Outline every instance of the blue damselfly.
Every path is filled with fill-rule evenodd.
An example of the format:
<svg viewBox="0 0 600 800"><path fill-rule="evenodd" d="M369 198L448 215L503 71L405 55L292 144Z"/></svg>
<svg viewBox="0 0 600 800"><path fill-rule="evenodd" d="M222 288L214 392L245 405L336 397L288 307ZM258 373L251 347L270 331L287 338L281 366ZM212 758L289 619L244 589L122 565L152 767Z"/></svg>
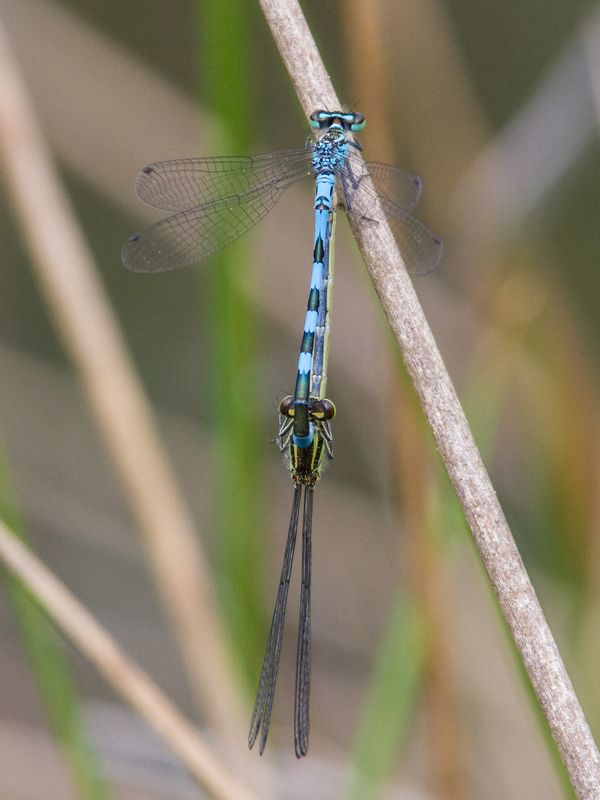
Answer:
<svg viewBox="0 0 600 800"><path fill-rule="evenodd" d="M286 607L301 506L303 510L302 535L302 569L295 695L294 730L296 756L304 756L308 750L310 677L310 594L313 491L325 461L333 457L333 441L330 423L336 407L326 396L327 339L331 301L331 237L337 197L351 218L376 224L386 218L394 233L408 270L415 274L425 274L437 266L442 254L442 242L409 214L419 201L422 185L419 177L394 166L363 161L355 134L365 127L362 113L319 110L310 115L310 125L320 133L302 148L278 151L253 157L227 157L187 158L154 163L144 168L136 178L135 189L139 198L150 205L177 213L132 236L125 244L121 253L125 267L138 272L159 272L197 263L245 233L264 217L288 186L310 173L315 176L313 263L310 288L294 393L281 401L278 443L287 458L294 487L293 502L279 587L248 738L251 748L260 732L260 754L265 748L270 723L281 648Z"/></svg>

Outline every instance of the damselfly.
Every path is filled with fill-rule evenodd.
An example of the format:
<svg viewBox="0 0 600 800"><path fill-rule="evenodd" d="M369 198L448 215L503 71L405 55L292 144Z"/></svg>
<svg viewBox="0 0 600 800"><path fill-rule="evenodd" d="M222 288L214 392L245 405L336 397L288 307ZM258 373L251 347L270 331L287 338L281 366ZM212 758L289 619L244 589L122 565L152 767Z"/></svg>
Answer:
<svg viewBox="0 0 600 800"><path fill-rule="evenodd" d="M150 164L137 175L135 186L138 197L150 205L177 213L132 236L122 247L124 265L133 271L156 272L174 269L201 261L251 228L270 210L285 188L307 174L315 174L315 225L312 276L294 393L280 403L279 446L287 456L294 485L293 501L281 577L249 734L250 748L261 730L260 753L264 751L269 729L282 642L285 614L301 504L303 508L302 541L302 574L296 676L294 730L296 756L304 756L308 749L310 676L310 594L313 491L325 460L333 457L333 442L330 423L336 408L325 396L328 328L331 301L330 246L337 191L348 216L374 225L386 218L396 237L408 270L421 275L433 269L441 259L442 242L409 214L417 203L423 186L419 177L396 167L362 160L360 144L353 135L363 129L366 121L361 113L319 110L310 115L310 124L322 134L302 148L285 150L252 157L217 157L180 159Z"/></svg>

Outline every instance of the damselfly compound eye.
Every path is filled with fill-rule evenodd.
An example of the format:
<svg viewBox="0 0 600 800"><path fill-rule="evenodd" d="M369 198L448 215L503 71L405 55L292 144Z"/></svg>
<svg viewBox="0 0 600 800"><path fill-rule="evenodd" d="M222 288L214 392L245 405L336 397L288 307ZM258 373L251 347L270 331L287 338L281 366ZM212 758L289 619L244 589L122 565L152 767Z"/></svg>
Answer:
<svg viewBox="0 0 600 800"><path fill-rule="evenodd" d="M332 401L324 398L324 399L311 398L309 405L309 411L314 418L318 420L327 420L332 419L335 415L335 406Z"/></svg>
<svg viewBox="0 0 600 800"><path fill-rule="evenodd" d="M279 407L279 411L282 416L287 417L294 417L294 396L286 396L281 402Z"/></svg>
<svg viewBox="0 0 600 800"><path fill-rule="evenodd" d="M363 114L359 112L355 112L353 115L353 120L350 126L350 130L353 132L357 132L362 130L365 126L366 122Z"/></svg>

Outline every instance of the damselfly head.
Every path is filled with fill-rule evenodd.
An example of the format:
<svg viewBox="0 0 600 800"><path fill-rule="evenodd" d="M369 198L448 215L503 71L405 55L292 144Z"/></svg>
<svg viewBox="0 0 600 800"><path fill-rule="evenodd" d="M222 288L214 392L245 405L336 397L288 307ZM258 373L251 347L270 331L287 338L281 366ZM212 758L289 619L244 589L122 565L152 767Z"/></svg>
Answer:
<svg viewBox="0 0 600 800"><path fill-rule="evenodd" d="M343 112L339 111L331 112L323 110L316 110L310 116L310 126L321 131L329 128L333 125L340 126L343 130L355 133L361 131L365 126L366 122L363 114L359 112Z"/></svg>
<svg viewBox="0 0 600 800"><path fill-rule="evenodd" d="M331 420L335 416L336 410L334 403L330 400L325 398L321 399L313 396L309 399L308 406L309 416L316 421ZM282 399L279 408L279 412L282 417L291 418L295 417L295 408L296 402L294 396L289 395Z"/></svg>

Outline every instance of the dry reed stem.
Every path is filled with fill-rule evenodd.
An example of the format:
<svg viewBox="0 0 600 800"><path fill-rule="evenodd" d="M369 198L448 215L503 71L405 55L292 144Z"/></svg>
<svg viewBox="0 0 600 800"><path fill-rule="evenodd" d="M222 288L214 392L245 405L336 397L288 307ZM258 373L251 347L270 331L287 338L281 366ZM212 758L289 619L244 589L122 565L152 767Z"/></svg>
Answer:
<svg viewBox="0 0 600 800"><path fill-rule="evenodd" d="M78 227L73 210L57 176L4 30L0 25L0 74L3 80L0 95L0 151L16 217L21 225L40 287L67 350L73 360L141 531L153 571L176 633L192 688L200 704L222 735L246 737L241 717L242 705L220 622L207 562L198 541L191 516L177 488L171 468L163 452L152 415L101 284L91 254ZM117 247L114 268L121 268Z"/></svg>
<svg viewBox="0 0 600 800"><path fill-rule="evenodd" d="M389 428L392 440L391 468L394 474L394 485L402 507L409 536L401 557L406 558L408 580L420 604L428 632L424 671L424 701L429 739L428 762L434 793L446 800L463 800L467 796L463 730L457 704L455 680L448 673L449 649L444 626L444 610L442 578L439 548L434 547L428 498L435 489L427 462L427 443L421 434L420 413L417 406L409 402L399 377L396 359L390 359ZM362 98L360 109L370 120L370 110L384 108L395 89L392 71L386 66L385 48L381 46L386 30L385 0L379 0L366 4L361 0L353 0L346 5L343 29L350 66L353 96ZM384 161L392 158L394 140L389 118L369 131L369 145ZM417 4L406 3L402 8L403 19L414 17L428 21L435 15L425 13L423 0ZM420 35L407 55L409 62L411 53L417 51L424 38ZM419 96L425 93L425 87L419 87ZM427 82L426 76L421 73L423 83Z"/></svg>
<svg viewBox="0 0 600 800"><path fill-rule="evenodd" d="M438 447L508 624L577 796L581 800L598 800L600 796L600 757L587 723L515 544L511 533L467 424L464 414L388 226L364 223L354 226L354 233L389 323L397 340ZM339 108L340 104L296 0L260 0L262 8L306 115L316 108Z"/></svg>
<svg viewBox="0 0 600 800"><path fill-rule="evenodd" d="M46 609L57 624L96 667L108 682L164 739L210 796L222 800L256 800L256 796L230 776L218 761L189 721L185 719L137 664L125 655L114 640L90 613L58 579L16 536L4 523L0 520L0 558L8 568Z"/></svg>

